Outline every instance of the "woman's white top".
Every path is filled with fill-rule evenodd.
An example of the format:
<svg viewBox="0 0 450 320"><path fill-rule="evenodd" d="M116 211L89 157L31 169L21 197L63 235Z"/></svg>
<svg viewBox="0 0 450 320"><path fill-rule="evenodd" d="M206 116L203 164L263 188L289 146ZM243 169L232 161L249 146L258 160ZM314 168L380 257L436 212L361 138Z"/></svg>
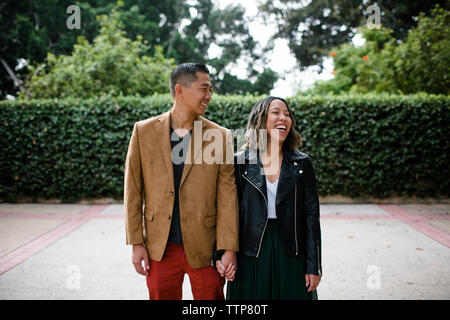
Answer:
<svg viewBox="0 0 450 320"><path fill-rule="evenodd" d="M276 180L273 184L266 178L267 193L268 209L268 218L271 219L275 219L277 218L276 213L276 206L275 208L276 197L278 182L280 180Z"/></svg>

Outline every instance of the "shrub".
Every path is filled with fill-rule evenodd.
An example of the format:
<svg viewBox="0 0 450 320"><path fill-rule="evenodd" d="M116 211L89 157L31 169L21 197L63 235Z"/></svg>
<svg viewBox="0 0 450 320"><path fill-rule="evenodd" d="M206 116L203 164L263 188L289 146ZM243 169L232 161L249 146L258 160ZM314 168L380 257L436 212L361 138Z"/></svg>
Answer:
<svg viewBox="0 0 450 320"><path fill-rule="evenodd" d="M387 95L307 96L289 97L288 102L293 110L304 144L300 149L312 158L319 184L319 191L322 196L339 194L343 196L358 197L370 196L374 197L407 196L430 197L449 196L450 184L449 159L450 147L448 136L450 124L450 100L447 96L418 94L409 96ZM36 198L57 198L66 201L107 197L121 199L123 194L123 168L129 140L135 122L154 116L170 109L173 101L168 93L144 98L134 97L107 97L85 100L72 99L56 100L0 101L0 175L0 197L10 202L25 196ZM230 129L245 128L250 108L262 97L250 96L214 96L208 108L206 117Z"/></svg>

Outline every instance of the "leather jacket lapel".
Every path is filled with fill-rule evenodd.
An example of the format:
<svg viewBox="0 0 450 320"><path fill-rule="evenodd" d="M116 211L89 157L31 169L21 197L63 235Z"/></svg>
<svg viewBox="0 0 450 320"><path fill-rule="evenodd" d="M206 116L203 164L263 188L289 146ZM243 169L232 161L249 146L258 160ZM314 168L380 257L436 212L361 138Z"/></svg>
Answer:
<svg viewBox="0 0 450 320"><path fill-rule="evenodd" d="M259 158L259 155L256 155L256 164L254 158L250 159L253 161L249 161L249 153L247 149L246 151L246 159L250 163L246 166L246 170L243 174L254 186L255 187L261 191L264 194L265 198L267 194L266 187L267 189L266 184L265 177L263 169L262 164Z"/></svg>
<svg viewBox="0 0 450 320"><path fill-rule="evenodd" d="M302 154L295 152L286 152L283 158L279 179L276 200L276 205L278 205L294 186L303 174L303 169L300 161L305 158ZM245 177L253 183L255 187L259 189L265 196L267 199L267 190L265 177L262 165L258 154L256 157L256 164L254 158L248 164L244 173ZM249 153L246 149L245 159L249 162Z"/></svg>
<svg viewBox="0 0 450 320"><path fill-rule="evenodd" d="M291 152L292 153L285 153L283 159L281 170L278 182L277 194L276 199L276 204L277 206L290 191L298 181L303 174L303 170L300 161L303 158L295 153Z"/></svg>

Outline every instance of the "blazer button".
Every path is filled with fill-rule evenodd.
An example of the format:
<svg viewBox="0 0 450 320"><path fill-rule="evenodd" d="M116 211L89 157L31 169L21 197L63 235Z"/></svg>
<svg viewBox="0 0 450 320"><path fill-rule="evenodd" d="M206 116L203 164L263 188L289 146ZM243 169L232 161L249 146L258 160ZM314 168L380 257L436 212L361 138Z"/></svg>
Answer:
<svg viewBox="0 0 450 320"><path fill-rule="evenodd" d="M172 219L171 218L170 214L169 216L168 214L168 220Z"/></svg>
<svg viewBox="0 0 450 320"><path fill-rule="evenodd" d="M302 174L304 172L301 170L299 170L299 173Z"/></svg>
<svg viewBox="0 0 450 320"><path fill-rule="evenodd" d="M175 192L171 191L169 192L172 197L174 194L174 193Z"/></svg>

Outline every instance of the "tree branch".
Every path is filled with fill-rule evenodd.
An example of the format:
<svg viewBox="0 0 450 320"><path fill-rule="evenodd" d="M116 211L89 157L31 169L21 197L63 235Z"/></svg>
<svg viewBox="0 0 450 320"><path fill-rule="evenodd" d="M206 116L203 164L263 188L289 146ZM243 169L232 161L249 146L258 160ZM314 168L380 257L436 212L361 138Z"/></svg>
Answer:
<svg viewBox="0 0 450 320"><path fill-rule="evenodd" d="M14 72L12 70L7 63L3 58L0 58L0 61L6 70L12 80L13 80L15 88L16 87L20 87L18 88L22 89L22 81L18 79Z"/></svg>

